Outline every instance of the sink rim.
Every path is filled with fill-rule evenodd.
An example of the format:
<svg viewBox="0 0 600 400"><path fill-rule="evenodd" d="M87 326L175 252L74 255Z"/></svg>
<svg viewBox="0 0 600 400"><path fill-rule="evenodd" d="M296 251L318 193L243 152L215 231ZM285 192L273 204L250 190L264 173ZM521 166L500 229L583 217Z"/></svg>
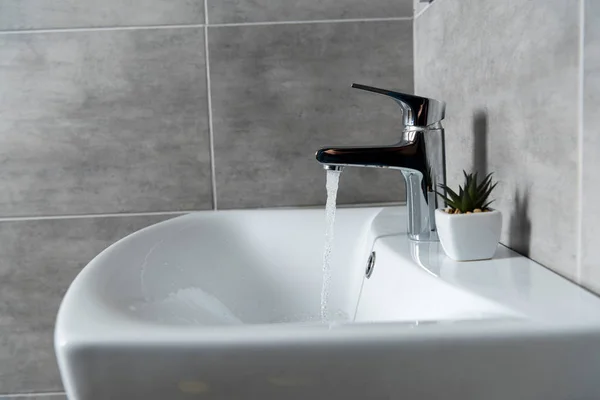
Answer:
<svg viewBox="0 0 600 400"><path fill-rule="evenodd" d="M446 321L424 321L407 322L403 321L367 323L354 322L329 324L311 323L244 324L242 329L238 326L200 325L170 325L129 318L124 314L117 314L109 307L93 295L84 295L80 292L86 288L86 282L94 282L94 274L98 273L105 258L120 247L125 246L147 232L178 224L183 219L201 215L264 213L290 211L286 210L252 210L210 211L192 213L153 225L133 233L110 246L93 259L81 272L74 281L60 306L55 331L56 348L87 343L176 343L180 342L207 343L227 342L246 343L277 341L285 341L289 343L306 340L312 341L361 340L411 340L423 335L437 338L455 335L462 337L527 334L571 331L600 332L600 316L596 319L541 321L533 319L516 320L509 318L495 318L478 320ZM373 219L386 209L401 214L407 213L405 207L365 207L361 210L374 213ZM385 236L387 227L374 226L372 235ZM527 263L549 271L529 259ZM593 296L581 288L569 283L581 291ZM291 211L307 211L309 209L292 209ZM75 304L71 298L78 298L79 302ZM140 331L144 332L144 336L140 338ZM74 312L79 318L72 318Z"/></svg>

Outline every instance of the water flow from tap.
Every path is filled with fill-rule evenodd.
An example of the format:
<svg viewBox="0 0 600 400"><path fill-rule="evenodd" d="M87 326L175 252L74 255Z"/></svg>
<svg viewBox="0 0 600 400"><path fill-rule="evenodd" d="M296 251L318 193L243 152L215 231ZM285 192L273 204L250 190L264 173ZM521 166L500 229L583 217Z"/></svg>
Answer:
<svg viewBox="0 0 600 400"><path fill-rule="evenodd" d="M329 321L328 303L329 303L331 280L331 270L330 261L334 237L334 226L336 210L336 204L339 181L341 170L327 170L326 183L327 196L326 209L326 219L325 242L323 258L323 277L321 295L321 319L324 323Z"/></svg>

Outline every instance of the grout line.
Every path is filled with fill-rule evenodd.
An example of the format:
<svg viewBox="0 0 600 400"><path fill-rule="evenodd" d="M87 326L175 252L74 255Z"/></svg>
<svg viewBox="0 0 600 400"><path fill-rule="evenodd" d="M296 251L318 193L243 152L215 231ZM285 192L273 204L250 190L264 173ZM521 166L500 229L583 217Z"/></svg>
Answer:
<svg viewBox="0 0 600 400"><path fill-rule="evenodd" d="M23 30L0 30L0 35L7 34L49 33L68 33L72 32L105 31L136 30L163 29L178 29L206 27L208 23L207 20L208 16L205 12L205 24L183 24L161 25L122 26L94 27L66 28L25 29ZM304 20L288 21L249 22L239 23L223 23L210 25L210 27L225 27L256 26L306 24L334 23L363 22L408 21L413 19L413 17L385 17L381 18L367 18L345 19ZM208 6L205 5L205 11Z"/></svg>
<svg viewBox="0 0 600 400"><path fill-rule="evenodd" d="M0 217L0 222L16 222L27 221L50 220L65 220L74 219L97 218L110 218L127 217L150 216L182 215L199 212L212 212L217 210L207 209L199 210L187 210L167 211L145 212L134 212L114 213L92 214L61 215L43 216L27 216L5 217ZM319 205L295 206L250 207L246 208L228 209L225 211L241 211L264 210L284 210L307 209L321 209L325 206L323 204ZM405 206L406 202L374 202L372 203L346 204L339 204L338 208L342 209L347 208L376 207Z"/></svg>
<svg viewBox="0 0 600 400"><path fill-rule="evenodd" d="M417 13L415 14L414 18L415 20L421 16L433 3L434 2L432 2L428 4L422 9Z"/></svg>
<svg viewBox="0 0 600 400"><path fill-rule="evenodd" d="M204 0L203 4L204 8L204 24L207 25L208 25L209 20L208 13L208 0Z"/></svg>
<svg viewBox="0 0 600 400"><path fill-rule="evenodd" d="M348 204L336 204L337 209L367 208L372 207L391 207L406 206L406 202L376 202L370 203ZM266 207L260 207L226 210L229 211L240 211L275 210L291 210L324 209L325 205L321 204L319 205L297 206L288 206Z"/></svg>
<svg viewBox="0 0 600 400"><path fill-rule="evenodd" d="M578 89L578 113L577 117L578 121L578 142L577 150L578 154L577 175L577 199L578 205L576 226L577 231L576 238L576 279L578 283L582 283L583 273L583 201L583 174L584 150L583 146L584 132L584 65L585 59L584 55L585 37L585 0L580 0L579 5L579 41L578 45L579 49L578 62L579 62Z"/></svg>
<svg viewBox="0 0 600 400"><path fill-rule="evenodd" d="M26 393L8 394L4 394L0 395L0 400L3 399L24 398L24 399L43 396L52 396L50 397L59 396L64 396L67 394L64 392L44 392L40 393Z"/></svg>
<svg viewBox="0 0 600 400"><path fill-rule="evenodd" d="M155 25L133 26L94 27L74 28L60 28L40 29L18 30L6 30L4 31L0 30L0 35L40 33L62 33L104 31L139 30L162 29L174 29L197 28L204 27L204 24L176 24L174 25Z"/></svg>
<svg viewBox="0 0 600 400"><path fill-rule="evenodd" d="M0 217L0 222L36 221L39 220L52 220L73 219L96 218L132 217L143 216L179 215L201 211L211 211L209 210L181 210L179 211L167 211L145 212L106 213L100 214L88 214L66 215L38 216L27 216L5 217Z"/></svg>
<svg viewBox="0 0 600 400"><path fill-rule="evenodd" d="M413 57L412 63L413 69L413 93L415 94L419 93L416 86L417 81L416 77L417 69L417 35L416 37L417 22L416 17L413 21L412 26L412 35Z"/></svg>
<svg viewBox="0 0 600 400"><path fill-rule="evenodd" d="M414 16L415 21L418 17L419 17L435 3L440 1L442 0L433 0L428 4Z"/></svg>
<svg viewBox="0 0 600 400"><path fill-rule="evenodd" d="M208 31L208 0L204 0L205 23L204 32L205 69L206 73L207 108L208 117L209 139L210 166L211 170L212 199L213 203L213 209L218 211L216 176L214 142L214 130L212 110L212 95L210 73L210 59L209 54Z"/></svg>
<svg viewBox="0 0 600 400"><path fill-rule="evenodd" d="M358 22L376 22L399 21L408 21L414 19L411 17L383 17L381 18L334 19L312 20L279 21L259 22L228 23L210 24L209 27L230 27L253 26L284 25L305 24L339 23Z"/></svg>

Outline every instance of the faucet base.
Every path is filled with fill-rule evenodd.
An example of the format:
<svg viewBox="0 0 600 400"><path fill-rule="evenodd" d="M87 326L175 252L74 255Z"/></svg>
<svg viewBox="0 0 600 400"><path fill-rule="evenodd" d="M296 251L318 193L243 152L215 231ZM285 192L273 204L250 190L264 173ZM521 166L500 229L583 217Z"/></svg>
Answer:
<svg viewBox="0 0 600 400"><path fill-rule="evenodd" d="M416 235L412 235L410 234L408 235L409 239L410 240L414 242L439 242L439 238L437 233L438 232L434 231L433 232L429 232L429 234L428 235L424 233Z"/></svg>

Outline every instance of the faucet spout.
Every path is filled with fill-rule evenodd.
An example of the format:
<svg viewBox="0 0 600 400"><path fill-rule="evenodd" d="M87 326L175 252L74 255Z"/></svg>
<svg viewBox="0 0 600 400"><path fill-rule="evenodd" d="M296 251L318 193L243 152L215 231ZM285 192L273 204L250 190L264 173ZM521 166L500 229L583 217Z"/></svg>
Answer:
<svg viewBox="0 0 600 400"><path fill-rule="evenodd" d="M436 188L440 182L445 184L444 132L440 122L428 127L405 127L402 140L398 144L384 146L346 147L326 147L316 151L316 160L328 169L349 167L370 168L386 168L398 170L402 173L405 181L408 213L408 235L411 239L419 241L433 241L437 240L434 212L438 205L438 197L436 193Z"/></svg>
<svg viewBox="0 0 600 400"><path fill-rule="evenodd" d="M422 172L426 172L425 158L420 155L421 150L417 144L411 144L407 145L400 144L396 145L375 147L335 147L323 148L317 151L316 156L317 161L329 167L367 167L416 170Z"/></svg>

